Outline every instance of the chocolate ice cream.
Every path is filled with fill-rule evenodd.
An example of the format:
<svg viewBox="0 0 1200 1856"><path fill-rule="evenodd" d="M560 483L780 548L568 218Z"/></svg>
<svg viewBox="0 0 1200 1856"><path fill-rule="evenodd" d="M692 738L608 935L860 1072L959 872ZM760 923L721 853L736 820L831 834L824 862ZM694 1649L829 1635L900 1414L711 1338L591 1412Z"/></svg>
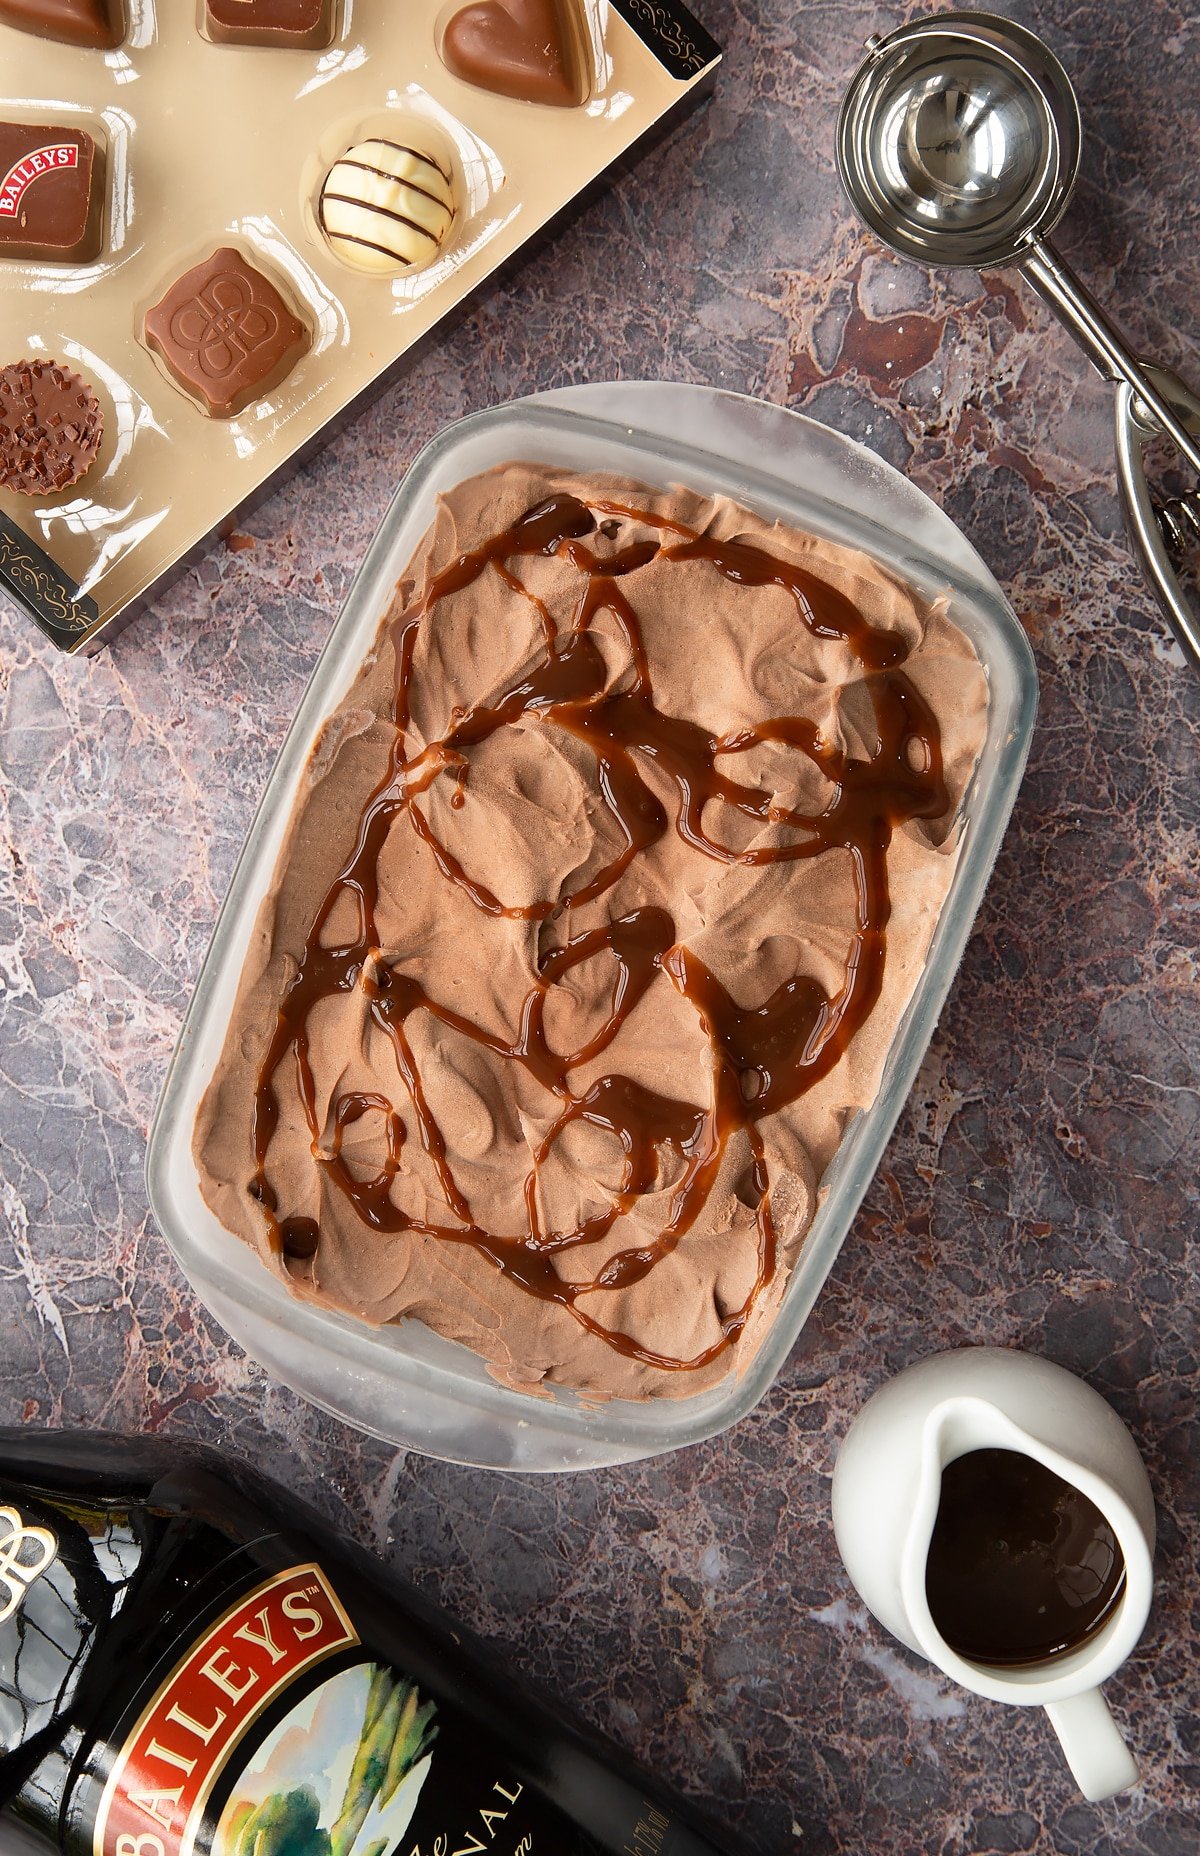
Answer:
<svg viewBox="0 0 1200 1856"><path fill-rule="evenodd" d="M865 556L765 521L724 499L513 463L462 484L443 500L355 682L317 741L256 930L221 1059L199 1113L194 1148L207 1202L298 1293L377 1323L414 1318L481 1355L500 1379L521 1387L569 1386L589 1396L686 1396L746 1364L772 1320L815 1210L822 1177L853 1114L869 1104L955 871L958 809L983 739L988 692L978 659L958 628Z"/></svg>

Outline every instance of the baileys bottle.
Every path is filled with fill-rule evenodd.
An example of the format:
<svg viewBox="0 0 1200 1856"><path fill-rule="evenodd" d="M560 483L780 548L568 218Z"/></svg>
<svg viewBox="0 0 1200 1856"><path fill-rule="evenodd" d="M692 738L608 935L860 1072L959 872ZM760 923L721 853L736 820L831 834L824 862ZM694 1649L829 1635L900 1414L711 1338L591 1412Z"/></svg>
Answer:
<svg viewBox="0 0 1200 1856"><path fill-rule="evenodd" d="M166 1440L0 1430L0 1851L12 1823L68 1856L716 1856L717 1847L611 1747L514 1682L491 1651L409 1589L387 1583L376 1563L278 1488L211 1451Z"/></svg>

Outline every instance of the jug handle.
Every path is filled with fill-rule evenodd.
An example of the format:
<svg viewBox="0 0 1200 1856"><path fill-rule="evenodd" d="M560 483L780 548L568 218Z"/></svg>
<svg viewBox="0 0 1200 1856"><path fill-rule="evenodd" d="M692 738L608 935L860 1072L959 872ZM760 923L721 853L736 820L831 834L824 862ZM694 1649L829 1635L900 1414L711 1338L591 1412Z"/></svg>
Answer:
<svg viewBox="0 0 1200 1856"><path fill-rule="evenodd" d="M1098 1687L1046 1705L1046 1711L1061 1743L1067 1762L1085 1798L1096 1803L1136 1783L1139 1775L1137 1765L1114 1721L1101 1689Z"/></svg>

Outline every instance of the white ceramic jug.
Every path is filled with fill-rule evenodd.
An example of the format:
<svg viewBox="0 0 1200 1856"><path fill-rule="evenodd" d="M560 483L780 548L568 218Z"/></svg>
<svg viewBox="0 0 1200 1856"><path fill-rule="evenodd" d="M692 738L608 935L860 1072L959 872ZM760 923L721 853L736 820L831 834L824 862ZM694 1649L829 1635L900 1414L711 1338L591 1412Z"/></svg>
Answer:
<svg viewBox="0 0 1200 1856"><path fill-rule="evenodd" d="M998 1701L1045 1705L1084 1797L1098 1801L1136 1782L1138 1768L1117 1729L1098 1686L1126 1659L1142 1633L1150 1606L1155 1525L1153 1500L1144 1465L1128 1430L1099 1394L1063 1368L1022 1352L979 1348L940 1354L903 1372L878 1391L860 1412L841 1446L833 1481L833 1518L838 1545L852 1581L871 1611L896 1636L965 1687ZM1103 1626L1081 1646L1032 1665L1000 1668L966 1660L952 1649L934 1625L925 1590L926 1561L937 1514L942 1474L948 1464L972 1451L992 1448L1024 1453L1084 1493L1109 1521L1125 1559L1124 1593Z"/></svg>

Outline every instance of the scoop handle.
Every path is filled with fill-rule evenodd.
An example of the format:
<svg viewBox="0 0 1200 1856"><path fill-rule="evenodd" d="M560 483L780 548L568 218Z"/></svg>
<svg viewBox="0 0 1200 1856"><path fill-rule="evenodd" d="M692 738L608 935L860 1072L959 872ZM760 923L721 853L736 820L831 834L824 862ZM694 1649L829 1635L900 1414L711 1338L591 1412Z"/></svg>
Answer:
<svg viewBox="0 0 1200 1856"><path fill-rule="evenodd" d="M1143 568L1186 661L1200 675L1200 607L1188 593L1168 549L1145 471L1143 453L1152 433L1134 389L1124 382L1118 386L1115 403L1115 436L1119 486L1126 525ZM1142 366L1196 435L1200 437L1200 401L1175 374L1150 362Z"/></svg>
<svg viewBox="0 0 1200 1856"><path fill-rule="evenodd" d="M1019 265L1022 272L1092 360L1099 372L1109 381L1124 381L1199 474L1200 470L1200 440L1190 430L1089 291L1047 240L1031 242Z"/></svg>
<svg viewBox="0 0 1200 1856"><path fill-rule="evenodd" d="M1046 1712L1058 1736L1069 1767L1084 1797L1097 1803L1135 1784L1139 1775L1137 1765L1113 1719L1101 1689L1097 1688L1046 1705Z"/></svg>

